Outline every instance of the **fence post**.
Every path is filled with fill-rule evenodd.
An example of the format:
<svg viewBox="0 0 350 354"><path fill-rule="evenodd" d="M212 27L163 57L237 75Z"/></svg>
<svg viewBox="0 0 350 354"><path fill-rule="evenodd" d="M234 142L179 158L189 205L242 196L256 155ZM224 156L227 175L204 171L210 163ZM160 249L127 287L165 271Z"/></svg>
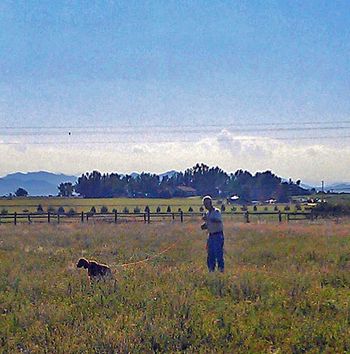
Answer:
<svg viewBox="0 0 350 354"><path fill-rule="evenodd" d="M60 221L60 215L61 214L57 213L57 222L59 225Z"/></svg>
<svg viewBox="0 0 350 354"><path fill-rule="evenodd" d="M247 210L245 215L246 221L246 223L249 223L250 222L249 217L249 211Z"/></svg>
<svg viewBox="0 0 350 354"><path fill-rule="evenodd" d="M29 213L27 217L29 223L31 223L31 217Z"/></svg>
<svg viewBox="0 0 350 354"><path fill-rule="evenodd" d="M17 212L15 212L14 215L14 225L17 225Z"/></svg>
<svg viewBox="0 0 350 354"><path fill-rule="evenodd" d="M184 221L184 217L182 209L180 212L180 218L182 224Z"/></svg>
<svg viewBox="0 0 350 354"><path fill-rule="evenodd" d="M51 215L49 211L48 214L48 223L50 223Z"/></svg>
<svg viewBox="0 0 350 354"><path fill-rule="evenodd" d="M175 215L173 211L172 216L172 220L175 220Z"/></svg>
<svg viewBox="0 0 350 354"><path fill-rule="evenodd" d="M144 223L146 223L146 213L143 214L144 219Z"/></svg>
<svg viewBox="0 0 350 354"><path fill-rule="evenodd" d="M291 221L290 220L290 214L287 212L286 216L287 214L287 222Z"/></svg>
<svg viewBox="0 0 350 354"><path fill-rule="evenodd" d="M150 221L150 212L148 209L147 214L147 222L149 225Z"/></svg>
<svg viewBox="0 0 350 354"><path fill-rule="evenodd" d="M278 212L278 216L279 222L282 222L282 217L280 209Z"/></svg>
<svg viewBox="0 0 350 354"><path fill-rule="evenodd" d="M115 210L114 215L114 221L116 225L117 222L117 210Z"/></svg>
<svg viewBox="0 0 350 354"><path fill-rule="evenodd" d="M84 223L84 213L82 210L81 215L81 222Z"/></svg>

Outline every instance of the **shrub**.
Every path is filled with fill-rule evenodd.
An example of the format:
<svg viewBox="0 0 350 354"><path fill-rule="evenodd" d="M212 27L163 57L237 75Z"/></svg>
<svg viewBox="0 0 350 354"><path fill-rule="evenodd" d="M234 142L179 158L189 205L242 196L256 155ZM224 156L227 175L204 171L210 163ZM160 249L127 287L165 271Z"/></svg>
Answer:
<svg viewBox="0 0 350 354"><path fill-rule="evenodd" d="M8 214L8 210L4 208L1 210L1 215L7 215Z"/></svg>
<svg viewBox="0 0 350 354"><path fill-rule="evenodd" d="M238 209L236 207L232 207L231 210L233 212L234 212Z"/></svg>
<svg viewBox="0 0 350 354"><path fill-rule="evenodd" d="M221 207L221 211L224 212L225 212L226 208L224 204L222 204Z"/></svg>
<svg viewBox="0 0 350 354"><path fill-rule="evenodd" d="M108 208L106 206L102 206L100 212L103 213L108 213Z"/></svg>
<svg viewBox="0 0 350 354"><path fill-rule="evenodd" d="M25 213L29 213L29 210L27 209L23 209L22 212Z"/></svg>
<svg viewBox="0 0 350 354"><path fill-rule="evenodd" d="M148 205L147 205L144 210L145 213L149 213L150 211L150 209Z"/></svg>
<svg viewBox="0 0 350 354"><path fill-rule="evenodd" d="M298 203L298 205L297 203L295 207L297 211L301 211L302 209L301 205Z"/></svg>
<svg viewBox="0 0 350 354"><path fill-rule="evenodd" d="M241 211L247 211L248 210L246 206L245 205L241 207Z"/></svg>
<svg viewBox="0 0 350 354"><path fill-rule="evenodd" d="M61 205L58 209L57 213L60 214L64 214L65 212L64 208L63 208Z"/></svg>
<svg viewBox="0 0 350 354"><path fill-rule="evenodd" d="M183 210L180 208L178 208L178 212L181 212Z"/></svg>
<svg viewBox="0 0 350 354"><path fill-rule="evenodd" d="M255 204L253 207L254 212L255 211L257 211L257 206Z"/></svg>
<svg viewBox="0 0 350 354"><path fill-rule="evenodd" d="M126 207L124 207L123 212L124 213L129 213L129 209Z"/></svg>
<svg viewBox="0 0 350 354"><path fill-rule="evenodd" d="M54 207L50 206L48 208L48 212L53 213L57 212L56 211L56 209Z"/></svg>
<svg viewBox="0 0 350 354"><path fill-rule="evenodd" d="M39 213L43 213L44 212L43 208L41 204L39 204L37 208L37 212Z"/></svg>
<svg viewBox="0 0 350 354"><path fill-rule="evenodd" d="M77 212L72 208L71 207L67 213L68 216L75 216L73 215Z"/></svg>
<svg viewBox="0 0 350 354"><path fill-rule="evenodd" d="M264 208L264 211L268 211L268 207L266 205Z"/></svg>
<svg viewBox="0 0 350 354"><path fill-rule="evenodd" d="M193 212L193 208L190 206L188 210L188 212Z"/></svg>
<svg viewBox="0 0 350 354"><path fill-rule="evenodd" d="M92 206L89 213L93 215L94 214L96 213L96 208L93 206Z"/></svg>
<svg viewBox="0 0 350 354"><path fill-rule="evenodd" d="M277 205L274 206L274 211L278 211L279 210Z"/></svg>
<svg viewBox="0 0 350 354"><path fill-rule="evenodd" d="M290 210L290 206L288 205L287 204L284 208L285 211L289 211Z"/></svg>
<svg viewBox="0 0 350 354"><path fill-rule="evenodd" d="M113 213L117 212L117 210L118 209L114 208L112 210Z"/></svg>
<svg viewBox="0 0 350 354"><path fill-rule="evenodd" d="M167 213L170 213L171 211L171 207L169 205L167 208Z"/></svg>
<svg viewBox="0 0 350 354"><path fill-rule="evenodd" d="M159 205L156 210L157 213L160 213L161 211L161 209Z"/></svg>
<svg viewBox="0 0 350 354"><path fill-rule="evenodd" d="M133 211L134 211L135 214L137 214L141 212L141 210L138 206L136 207L135 207Z"/></svg>

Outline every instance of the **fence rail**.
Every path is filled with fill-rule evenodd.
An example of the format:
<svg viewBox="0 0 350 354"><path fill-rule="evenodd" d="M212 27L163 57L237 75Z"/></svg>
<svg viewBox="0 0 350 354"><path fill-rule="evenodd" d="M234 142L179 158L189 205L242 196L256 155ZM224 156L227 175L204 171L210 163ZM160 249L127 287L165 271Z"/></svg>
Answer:
<svg viewBox="0 0 350 354"><path fill-rule="evenodd" d="M203 213L197 212L165 212L153 213L149 212L139 213L127 213L115 211L116 212L98 213L85 212L77 213L53 213L49 212L45 213L18 213L4 214L0 215L0 223L13 223L15 226L18 223L31 223L35 222L58 223L65 221L79 221L82 223L86 223L96 221L102 221L115 223L124 222L133 222L140 221L145 223L149 223L152 221L157 221L165 219L169 219L182 222L186 219L203 216ZM280 223L284 220L288 222L295 220L313 220L315 215L311 212L255 212L244 211L240 212L222 212L222 216L242 216L245 222L249 223L254 216L274 216Z"/></svg>

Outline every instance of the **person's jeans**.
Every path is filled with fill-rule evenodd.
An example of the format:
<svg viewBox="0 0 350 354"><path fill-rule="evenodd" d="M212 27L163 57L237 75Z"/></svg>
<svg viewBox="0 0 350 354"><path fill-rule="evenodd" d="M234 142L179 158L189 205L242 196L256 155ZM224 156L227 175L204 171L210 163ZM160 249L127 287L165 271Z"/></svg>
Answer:
<svg viewBox="0 0 350 354"><path fill-rule="evenodd" d="M217 232L219 233L209 234L209 236L207 242L207 249L208 253L207 260L208 269L211 273L215 270L216 264L217 262L218 268L221 271L225 270L224 269L223 246L224 246L224 236L223 232Z"/></svg>

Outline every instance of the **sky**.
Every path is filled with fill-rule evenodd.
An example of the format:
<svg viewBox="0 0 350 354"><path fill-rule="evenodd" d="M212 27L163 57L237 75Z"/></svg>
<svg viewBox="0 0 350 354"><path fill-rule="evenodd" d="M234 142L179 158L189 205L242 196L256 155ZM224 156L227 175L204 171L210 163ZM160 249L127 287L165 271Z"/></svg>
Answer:
<svg viewBox="0 0 350 354"><path fill-rule="evenodd" d="M350 94L350 1L271 1L179 1L14 1L2 0L0 4L0 176L17 171L26 172L40 170L77 174L96 169L106 172L116 171L121 173L146 171L160 173L172 169L183 170L200 161L213 166L218 165L229 173L242 168L252 172L270 170L281 176L319 185L321 180L328 182L350 181Z"/></svg>

